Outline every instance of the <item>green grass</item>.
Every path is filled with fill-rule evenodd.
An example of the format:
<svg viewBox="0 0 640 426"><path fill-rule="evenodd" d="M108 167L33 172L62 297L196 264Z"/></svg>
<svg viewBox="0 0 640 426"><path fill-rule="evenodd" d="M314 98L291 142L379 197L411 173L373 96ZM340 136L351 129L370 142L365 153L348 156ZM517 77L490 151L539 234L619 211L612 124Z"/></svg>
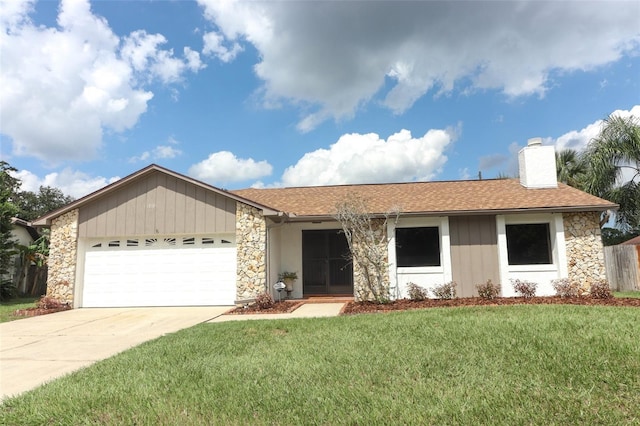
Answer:
<svg viewBox="0 0 640 426"><path fill-rule="evenodd" d="M320 424L640 424L640 311L636 308L545 305L432 309L406 312L317 319L247 321L201 325L157 339L3 403L0 407L0 424L157 424L161 425Z"/></svg>
<svg viewBox="0 0 640 426"><path fill-rule="evenodd" d="M613 292L613 293L615 297L624 298L640 298L640 291L625 291L623 292Z"/></svg>
<svg viewBox="0 0 640 426"><path fill-rule="evenodd" d="M23 309L33 307L35 307L35 303L40 297L24 297L22 298L16 298L6 301L0 302L0 322L7 322L23 318L25 317L15 316L12 314L18 309Z"/></svg>

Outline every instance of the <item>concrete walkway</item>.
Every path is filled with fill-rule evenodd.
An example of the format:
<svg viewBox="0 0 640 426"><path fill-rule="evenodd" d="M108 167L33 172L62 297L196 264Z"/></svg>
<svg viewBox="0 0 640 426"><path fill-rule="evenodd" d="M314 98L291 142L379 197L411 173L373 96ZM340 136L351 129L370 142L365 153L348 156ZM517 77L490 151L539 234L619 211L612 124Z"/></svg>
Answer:
<svg viewBox="0 0 640 426"><path fill-rule="evenodd" d="M18 320L0 324L0 400L16 395L140 344L146 341L205 322L214 322L337 316L345 303L306 303L289 314L268 314L224 315L231 307L106 308L94 308L78 309Z"/></svg>
<svg viewBox="0 0 640 426"><path fill-rule="evenodd" d="M291 313L281 314L253 314L225 315L219 316L208 321L209 323L218 322L252 320L277 319L302 318L338 316L345 303L311 303L307 302Z"/></svg>

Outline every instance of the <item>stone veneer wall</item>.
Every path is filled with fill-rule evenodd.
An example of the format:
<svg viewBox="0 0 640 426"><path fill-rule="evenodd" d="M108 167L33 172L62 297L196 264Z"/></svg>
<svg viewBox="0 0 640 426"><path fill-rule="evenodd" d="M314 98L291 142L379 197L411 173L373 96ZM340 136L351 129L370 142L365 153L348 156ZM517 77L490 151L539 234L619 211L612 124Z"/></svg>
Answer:
<svg viewBox="0 0 640 426"><path fill-rule="evenodd" d="M371 225L375 235L375 239L380 242L378 249L383 254L382 269L380 272L383 277L383 284L386 288L381 290L388 295L390 283L389 281L388 242L386 236L386 221L382 219L371 219ZM356 301L373 300L373 295L367 283L366 274L362 266L354 262L353 274L354 288L354 297ZM358 250L357 244L354 240L354 251ZM372 264L370 271L376 271Z"/></svg>
<svg viewBox="0 0 640 426"><path fill-rule="evenodd" d="M240 301L254 298L260 293L264 292L266 288L266 220L258 209L239 202L236 208L236 231L237 253L237 266L236 299Z"/></svg>
<svg viewBox="0 0 640 426"><path fill-rule="evenodd" d="M579 283L583 288L588 289L590 284L596 280L606 280L606 271L604 261L604 253L599 222L600 218L599 212L580 212L578 213L567 213L563 214L563 218L565 233L566 251L568 266L568 278L572 281Z"/></svg>
<svg viewBox="0 0 640 426"><path fill-rule="evenodd" d="M78 218L79 211L75 209L57 218L52 221L50 237L50 251L48 261L47 295L65 303L73 304L76 269Z"/></svg>

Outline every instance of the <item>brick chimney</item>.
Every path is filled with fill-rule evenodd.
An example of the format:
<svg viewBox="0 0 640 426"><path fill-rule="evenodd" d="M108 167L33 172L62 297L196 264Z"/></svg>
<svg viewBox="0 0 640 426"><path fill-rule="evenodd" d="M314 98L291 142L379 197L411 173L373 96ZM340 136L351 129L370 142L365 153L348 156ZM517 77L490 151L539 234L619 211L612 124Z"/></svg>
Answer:
<svg viewBox="0 0 640 426"><path fill-rule="evenodd" d="M528 140L528 145L524 148L520 150L518 155L520 182L525 188L557 188L557 183L556 163L555 156L555 150L553 146L542 146L542 138L533 138Z"/></svg>

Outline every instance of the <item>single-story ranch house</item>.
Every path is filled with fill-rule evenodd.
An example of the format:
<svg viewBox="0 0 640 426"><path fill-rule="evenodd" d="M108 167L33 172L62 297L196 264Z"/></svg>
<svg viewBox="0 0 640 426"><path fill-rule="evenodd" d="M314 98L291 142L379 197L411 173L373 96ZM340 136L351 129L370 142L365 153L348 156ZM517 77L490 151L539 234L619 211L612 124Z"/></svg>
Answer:
<svg viewBox="0 0 640 426"><path fill-rule="evenodd" d="M513 296L511 278L538 282L538 294L553 294L552 279L567 278L585 283L606 278L599 223L600 213L618 206L556 181L554 148L534 139L519 153L520 179L513 179L349 185L226 191L153 164L37 220L34 225L51 227L48 294L78 307L230 305L250 300L265 290L272 291L281 271L295 271L298 275L291 297L300 298L316 295L354 295L363 283L347 258L349 249L340 225L334 218L337 203L355 195L367 199L372 214L382 216L396 207L400 217L384 226L388 279L392 297L404 297L409 281L427 288L454 280L458 285L458 294L463 297L476 295L475 285L489 280L502 285L502 296Z"/></svg>

